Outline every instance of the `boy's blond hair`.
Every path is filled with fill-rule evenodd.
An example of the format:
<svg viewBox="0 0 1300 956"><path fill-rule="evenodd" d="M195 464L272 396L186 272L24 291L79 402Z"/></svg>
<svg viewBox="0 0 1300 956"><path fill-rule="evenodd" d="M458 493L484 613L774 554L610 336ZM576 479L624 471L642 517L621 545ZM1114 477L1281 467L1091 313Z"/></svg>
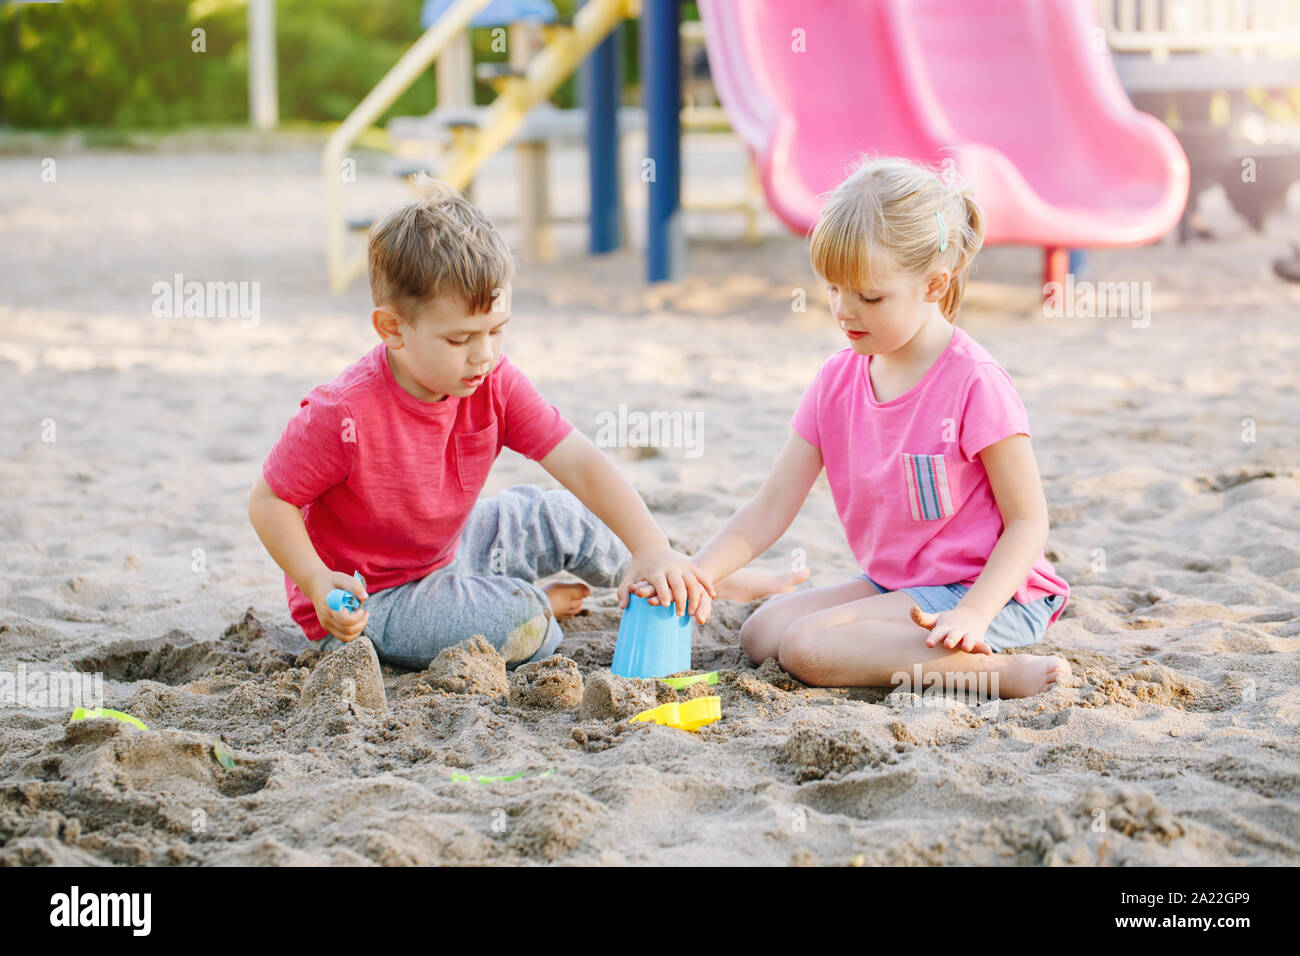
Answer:
<svg viewBox="0 0 1300 956"><path fill-rule="evenodd" d="M471 314L487 313L513 276L516 262L505 242L487 217L465 197L444 183L426 177L419 182L425 197L397 206L371 227L368 245L368 273L374 306L394 306L404 319L413 320L421 305L434 297L452 296L463 300Z"/></svg>
<svg viewBox="0 0 1300 956"><path fill-rule="evenodd" d="M937 268L951 268L952 278L938 308L952 322L962 301L969 268L985 237L983 215L969 188L948 184L938 171L907 158L864 156L844 181L831 191L811 236L810 253L813 270L830 284L860 291L872 288L874 276L881 276L890 265L907 275L922 276ZM946 233L946 248L940 250Z"/></svg>

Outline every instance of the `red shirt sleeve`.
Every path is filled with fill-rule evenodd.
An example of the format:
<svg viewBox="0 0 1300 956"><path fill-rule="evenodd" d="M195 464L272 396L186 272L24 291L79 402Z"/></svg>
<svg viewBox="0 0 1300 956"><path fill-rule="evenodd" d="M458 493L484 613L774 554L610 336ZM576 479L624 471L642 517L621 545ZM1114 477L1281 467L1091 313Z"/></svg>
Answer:
<svg viewBox="0 0 1300 956"><path fill-rule="evenodd" d="M323 386L312 390L301 402L299 411L291 418L264 463L262 473L270 488L279 498L301 508L315 500L327 490L348 478L356 450L356 426L345 402L333 389Z"/></svg>
<svg viewBox="0 0 1300 956"><path fill-rule="evenodd" d="M499 417L504 427L502 444L532 460L540 460L552 451L574 427L561 414L556 407L548 403L528 378L503 355L493 373L497 377L496 388L500 403Z"/></svg>
<svg viewBox="0 0 1300 956"><path fill-rule="evenodd" d="M985 362L979 365L972 371L967 381L962 409L959 444L962 453L967 461L974 460L978 453L990 445L1016 434L1030 435L1027 413L1008 373L998 365Z"/></svg>

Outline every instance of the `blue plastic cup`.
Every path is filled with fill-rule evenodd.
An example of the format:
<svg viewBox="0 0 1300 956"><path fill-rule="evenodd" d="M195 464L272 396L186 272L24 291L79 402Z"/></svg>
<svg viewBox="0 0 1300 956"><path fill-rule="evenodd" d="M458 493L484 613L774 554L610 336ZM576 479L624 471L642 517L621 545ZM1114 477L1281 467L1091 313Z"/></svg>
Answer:
<svg viewBox="0 0 1300 956"><path fill-rule="evenodd" d="M654 679L690 669L693 634L693 618L685 614L677 616L673 605L651 605L648 599L632 594L622 617L611 670L617 676L632 678Z"/></svg>

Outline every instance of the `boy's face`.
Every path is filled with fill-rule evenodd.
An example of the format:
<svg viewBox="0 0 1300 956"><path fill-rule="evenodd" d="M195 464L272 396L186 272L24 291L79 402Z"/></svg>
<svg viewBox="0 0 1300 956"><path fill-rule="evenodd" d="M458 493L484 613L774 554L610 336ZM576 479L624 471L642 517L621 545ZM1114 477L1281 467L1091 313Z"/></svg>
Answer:
<svg viewBox="0 0 1300 956"><path fill-rule="evenodd" d="M939 301L947 287L946 273L937 273L927 277L910 276L891 271L873 279L871 288L858 290L828 284L830 309L849 345L860 355L883 354L895 351L911 340L930 316L925 304Z"/></svg>
<svg viewBox="0 0 1300 956"><path fill-rule="evenodd" d="M388 358L396 380L409 393L421 401L437 402L450 395L465 397L473 394L496 365L500 354L505 326L510 316L510 288L509 284L495 299L490 312L470 315L465 302L456 297L440 296L421 304L416 313L399 316L394 308L385 305L377 307L372 314L372 323L388 348Z"/></svg>

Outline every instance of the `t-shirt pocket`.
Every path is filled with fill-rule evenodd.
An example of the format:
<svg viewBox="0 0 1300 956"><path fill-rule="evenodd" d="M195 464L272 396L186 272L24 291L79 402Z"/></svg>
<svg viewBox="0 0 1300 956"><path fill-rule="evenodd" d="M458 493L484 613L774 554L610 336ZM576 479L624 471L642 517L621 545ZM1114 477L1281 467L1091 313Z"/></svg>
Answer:
<svg viewBox="0 0 1300 956"><path fill-rule="evenodd" d="M477 494L486 482L487 477L496 456L497 446L497 422L479 431L455 435L457 478L461 492Z"/></svg>
<svg viewBox="0 0 1300 956"><path fill-rule="evenodd" d="M904 489L911 519L919 521L939 520L953 515L953 508L947 475L948 469L944 454L933 455L901 453Z"/></svg>

